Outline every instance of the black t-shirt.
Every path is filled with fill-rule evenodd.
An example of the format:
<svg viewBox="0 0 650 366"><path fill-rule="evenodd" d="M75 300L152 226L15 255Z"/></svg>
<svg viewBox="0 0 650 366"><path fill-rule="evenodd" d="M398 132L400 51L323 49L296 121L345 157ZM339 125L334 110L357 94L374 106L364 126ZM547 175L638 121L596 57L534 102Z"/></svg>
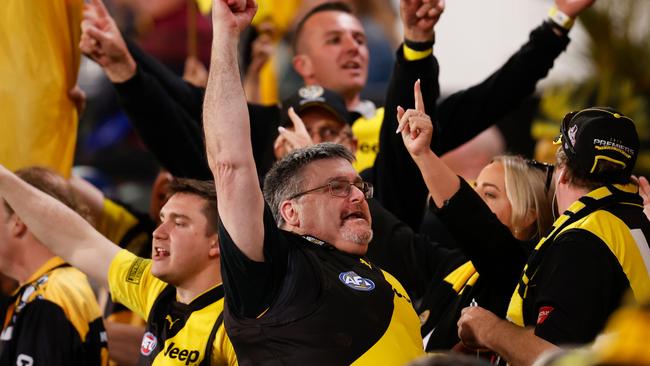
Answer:
<svg viewBox="0 0 650 366"><path fill-rule="evenodd" d="M391 364L404 364L423 353L418 320L409 298L399 282L364 258L342 252L315 238L300 236L278 229L267 206L264 213L264 263L255 262L247 258L237 247L223 226L220 227L222 270L227 305L224 314L225 325L234 346L240 364L257 364L275 362L286 364L349 364L356 361L365 364L375 364L383 360Z"/></svg>

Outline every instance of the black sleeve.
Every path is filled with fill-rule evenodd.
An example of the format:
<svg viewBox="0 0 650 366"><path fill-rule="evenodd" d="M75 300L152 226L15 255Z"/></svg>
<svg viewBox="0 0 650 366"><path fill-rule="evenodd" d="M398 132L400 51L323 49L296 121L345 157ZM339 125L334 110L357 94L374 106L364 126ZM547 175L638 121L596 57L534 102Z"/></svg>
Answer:
<svg viewBox="0 0 650 366"><path fill-rule="evenodd" d="M12 365L61 366L84 364L83 348L79 334L67 318L62 308L55 303L45 300L36 300L27 304L20 314L19 320L15 326L14 342L15 346L14 353L16 359L12 361ZM33 359L33 363L28 362Z"/></svg>
<svg viewBox="0 0 650 366"><path fill-rule="evenodd" d="M205 89L193 85L177 75L155 58L145 52L134 42L127 38L126 41L129 51L139 67L155 77L168 95L193 118L195 123L200 124L201 120L202 105Z"/></svg>
<svg viewBox="0 0 650 366"><path fill-rule="evenodd" d="M174 176L206 180L213 178L206 161L202 127L196 120L196 115L189 113L164 89L158 79L138 66L135 76L124 83L113 84L117 92L119 102L140 137L148 148L165 168ZM200 109L196 111L200 117Z"/></svg>
<svg viewBox="0 0 650 366"><path fill-rule="evenodd" d="M379 151L372 170L373 182L375 189L375 195L385 208L413 229L418 230L424 210L428 191L420 172L404 145L401 136L395 133L398 123L396 116L396 109L398 105L406 109L414 107L413 86L418 78L421 82L421 88L426 112L431 116L435 115L436 101L440 93L438 78L439 70L437 60L431 55L423 59L414 61L407 61L403 54L403 48L400 46L397 52L394 68L387 92L384 116L380 132Z"/></svg>
<svg viewBox="0 0 650 366"><path fill-rule="evenodd" d="M529 296L535 299L534 313L529 315L536 325L535 334L557 345L570 344L584 344L592 341L603 328L610 314L618 307L625 290L629 288L629 283L618 262L607 246L597 236L582 230L564 232L552 243L553 247L549 248L535 276L539 278L536 287L529 288Z"/></svg>
<svg viewBox="0 0 650 366"><path fill-rule="evenodd" d="M230 309L235 312L238 316L248 318L255 318L267 309L271 304L275 295L280 288L286 274L287 258L289 250L287 240L277 227L269 208L265 204L264 217L264 262L257 262L250 259L238 248L220 222L219 231L221 258L221 270L226 298Z"/></svg>
<svg viewBox="0 0 650 366"><path fill-rule="evenodd" d="M375 200L369 200L369 205L372 217L373 239L370 244L366 255L373 262L397 278L412 298L420 298L431 284L433 278L442 278L453 269L466 262L466 258L459 250L449 249L444 247L438 243L430 241L427 236L417 234L407 225L400 221L383 207Z"/></svg>
<svg viewBox="0 0 650 366"><path fill-rule="evenodd" d="M472 262L479 273L486 280L508 283L514 288L528 257L522 242L513 237L509 229L499 221L497 217L471 187L461 178L460 190L436 213L459 245ZM431 203L430 208L435 211L435 204Z"/></svg>
<svg viewBox="0 0 650 366"><path fill-rule="evenodd" d="M125 111L136 131L145 144L163 166L174 176L205 180L213 179L207 161L203 136L202 115L202 108L204 89L196 87L186 82L152 57L146 54L131 42L127 43L138 65L135 76L126 82L114 84L120 104ZM274 162L273 143L278 134L277 129L280 119L280 109L276 106L260 106L248 104L253 152L259 177L263 177Z"/></svg>
<svg viewBox="0 0 650 366"><path fill-rule="evenodd" d="M536 83L547 75L555 60L566 48L569 42L569 37L556 35L549 24L544 23L531 32L528 42L521 47L502 67L481 83L453 94L441 102L438 108L437 120L440 126L440 144L435 151L440 155L457 147L468 141L487 128L497 122L509 112L515 109L523 100L534 92Z"/></svg>

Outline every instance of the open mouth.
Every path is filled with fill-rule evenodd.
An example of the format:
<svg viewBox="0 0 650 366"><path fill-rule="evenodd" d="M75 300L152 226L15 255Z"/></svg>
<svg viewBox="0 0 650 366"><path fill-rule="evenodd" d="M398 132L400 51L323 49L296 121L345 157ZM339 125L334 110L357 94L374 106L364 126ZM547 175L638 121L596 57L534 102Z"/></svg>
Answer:
<svg viewBox="0 0 650 366"><path fill-rule="evenodd" d="M159 247L154 247L154 256L157 257L167 257L170 255L169 251L163 248Z"/></svg>
<svg viewBox="0 0 650 366"><path fill-rule="evenodd" d="M343 64L342 67L345 70L360 70L361 68L361 64L358 62L354 61L350 60L352 61L348 61Z"/></svg>
<svg viewBox="0 0 650 366"><path fill-rule="evenodd" d="M360 219L365 221L369 221L368 220L365 214L364 214L360 211L356 211L354 212L353 212L346 214L343 215L342 218L343 221L350 220L355 220Z"/></svg>

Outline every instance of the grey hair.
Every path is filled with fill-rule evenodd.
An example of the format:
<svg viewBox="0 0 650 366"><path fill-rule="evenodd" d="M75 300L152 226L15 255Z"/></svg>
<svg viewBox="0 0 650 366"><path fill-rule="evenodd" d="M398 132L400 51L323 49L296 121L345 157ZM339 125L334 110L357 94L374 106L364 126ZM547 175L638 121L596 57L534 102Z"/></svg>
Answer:
<svg viewBox="0 0 650 366"><path fill-rule="evenodd" d="M263 191L265 199L269 205L277 225L280 226L285 222L280 213L280 204L292 196L300 192L303 188L304 177L302 173L305 167L314 161L328 159L343 159L349 162L353 162L355 158L353 154L346 148L340 144L328 143L322 143L316 145L292 151L282 159L276 162L266 175L264 181L264 187Z"/></svg>

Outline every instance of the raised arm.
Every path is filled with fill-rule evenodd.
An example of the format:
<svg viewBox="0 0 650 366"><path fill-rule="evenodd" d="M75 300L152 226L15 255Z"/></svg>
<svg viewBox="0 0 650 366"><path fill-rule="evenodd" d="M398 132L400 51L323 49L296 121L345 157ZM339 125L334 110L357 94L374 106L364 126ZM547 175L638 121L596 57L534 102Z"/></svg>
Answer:
<svg viewBox="0 0 650 366"><path fill-rule="evenodd" d="M424 113L422 105L422 96L416 82L414 90L416 108L405 111L400 108L397 115L401 125L397 131L401 133L404 144L419 168L431 196L437 208L447 207L439 213L446 227L482 276L505 284L513 282L525 262L526 254L522 252L521 247L505 226L499 222L497 218L480 198L463 182L461 190L461 180L430 148L432 124L429 116ZM463 225L458 225L459 212L464 210L472 214L463 214ZM470 227L482 227L479 231L467 231L468 223Z"/></svg>
<svg viewBox="0 0 650 366"><path fill-rule="evenodd" d="M212 17L214 31L210 71L204 104L204 125L208 162L214 176L218 200L218 208L223 225L238 248L250 259L263 262L263 220L264 201L260 187L252 150L248 112L245 96L239 74L237 48L240 33L248 26L256 10L256 3L252 0L214 0Z"/></svg>
<svg viewBox="0 0 650 366"><path fill-rule="evenodd" d="M419 229L426 202L427 190L417 167L406 150L400 138L394 134L398 124L394 112L398 105L410 109L414 106L413 94L407 92L417 80L420 80L425 109L430 115L435 115L436 100L439 96L438 65L433 53L434 35L434 27L444 9L444 0L427 1L421 0L401 0L400 5L400 13L404 32L405 44L398 49L395 62L385 100L385 111L379 138L379 151L372 170L375 198L379 200L384 207L415 230ZM408 45L419 49L412 50Z"/></svg>
<svg viewBox="0 0 650 366"><path fill-rule="evenodd" d="M397 117L399 124L397 131L402 137L403 143L418 167L421 173L425 183L437 207L442 207L445 201L452 197L460 189L460 178L431 150L430 146L433 132L433 128L431 118L424 112L424 104L419 81L415 83L414 89L415 109L410 109L405 111L400 107L398 108Z"/></svg>
<svg viewBox="0 0 650 366"><path fill-rule="evenodd" d="M106 283L109 266L119 248L99 233L86 221L76 213L59 201L26 183L4 167L0 165L0 196L8 203L37 239L54 253L96 280Z"/></svg>
<svg viewBox="0 0 650 366"><path fill-rule="evenodd" d="M569 42L568 29L564 29L551 21L546 21L530 33L529 40L518 50L497 70L485 80L467 89L454 93L440 103L435 116L440 126L439 146L435 150L441 155L465 143L487 128L496 123L519 105L526 98L534 93L537 82L545 77L553 66L555 60L566 48ZM555 0L555 7L573 19L593 4L595 0Z"/></svg>

